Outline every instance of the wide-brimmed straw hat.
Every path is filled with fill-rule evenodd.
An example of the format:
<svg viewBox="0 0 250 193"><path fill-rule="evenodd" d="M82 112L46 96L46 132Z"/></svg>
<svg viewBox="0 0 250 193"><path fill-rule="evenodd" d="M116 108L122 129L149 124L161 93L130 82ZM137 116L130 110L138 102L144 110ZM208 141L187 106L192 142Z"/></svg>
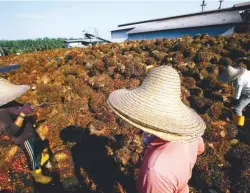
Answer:
<svg viewBox="0 0 250 193"><path fill-rule="evenodd" d="M181 87L180 78L176 70L169 66L161 66L151 70L141 85L137 88L128 90L124 89L117 90L111 93L107 101L112 110L123 119L136 127L144 131L152 134L164 140L171 141L177 141L181 142L188 141L192 141L198 139L204 132L206 125L200 116L193 110L181 102Z"/></svg>
<svg viewBox="0 0 250 193"><path fill-rule="evenodd" d="M11 83L7 80L3 78L0 78L0 106L1 106L10 102L21 96L24 93L31 87L27 85L16 85Z"/></svg>
<svg viewBox="0 0 250 193"><path fill-rule="evenodd" d="M227 66L224 71L223 73L218 76L218 80L222 82L230 82L235 80L241 76L245 71L246 69L242 67L235 68L231 66Z"/></svg>

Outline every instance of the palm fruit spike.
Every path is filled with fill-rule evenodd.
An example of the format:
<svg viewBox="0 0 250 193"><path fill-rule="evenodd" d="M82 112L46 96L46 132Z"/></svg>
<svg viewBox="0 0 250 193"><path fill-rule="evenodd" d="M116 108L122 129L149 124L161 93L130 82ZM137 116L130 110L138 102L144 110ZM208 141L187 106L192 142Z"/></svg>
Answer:
<svg viewBox="0 0 250 193"><path fill-rule="evenodd" d="M154 69L154 65L150 65L145 67L146 68L146 72L150 71L153 67Z"/></svg>

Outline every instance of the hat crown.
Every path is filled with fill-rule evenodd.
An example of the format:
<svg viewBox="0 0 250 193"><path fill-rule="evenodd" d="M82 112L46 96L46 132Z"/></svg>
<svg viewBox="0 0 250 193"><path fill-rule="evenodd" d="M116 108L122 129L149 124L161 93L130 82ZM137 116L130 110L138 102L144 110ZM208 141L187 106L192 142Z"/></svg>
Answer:
<svg viewBox="0 0 250 193"><path fill-rule="evenodd" d="M218 80L224 82L230 82L235 80L241 76L245 71L246 69L242 67L235 68L231 66L227 66L223 71L223 73L218 76Z"/></svg>
<svg viewBox="0 0 250 193"><path fill-rule="evenodd" d="M159 98L166 99L180 100L181 92L181 83L180 78L178 73L175 69L170 66L161 66L151 70L147 76L144 80L140 87L143 91L144 92L152 93L156 94L154 96Z"/></svg>

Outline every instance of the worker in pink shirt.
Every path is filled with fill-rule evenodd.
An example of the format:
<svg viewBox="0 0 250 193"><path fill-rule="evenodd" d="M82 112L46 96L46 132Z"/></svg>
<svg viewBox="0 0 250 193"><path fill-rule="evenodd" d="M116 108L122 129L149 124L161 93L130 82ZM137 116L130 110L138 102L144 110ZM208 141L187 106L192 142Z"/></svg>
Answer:
<svg viewBox="0 0 250 193"><path fill-rule="evenodd" d="M147 144L147 148L143 157L140 173L137 180L137 188L139 193L189 193L188 182L192 175L192 170L196 162L197 156L204 151L204 145L202 137L206 126L200 115L181 102L181 87L180 78L176 70L169 66L161 66L151 70L141 85L137 88L131 90L123 89L118 90L111 93L107 101L112 110L118 115L126 121L145 132L144 140Z"/></svg>

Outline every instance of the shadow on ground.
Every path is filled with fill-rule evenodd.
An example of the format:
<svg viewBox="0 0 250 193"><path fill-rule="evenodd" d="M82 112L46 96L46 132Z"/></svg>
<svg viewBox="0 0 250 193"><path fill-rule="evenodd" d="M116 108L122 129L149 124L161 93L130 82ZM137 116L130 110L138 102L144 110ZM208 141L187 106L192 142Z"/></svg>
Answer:
<svg viewBox="0 0 250 193"><path fill-rule="evenodd" d="M118 192L116 184L118 183L129 193L136 193L135 180L130 176L125 175L124 173L120 171L120 168L112 156L109 156L105 147L108 143L108 138L103 136L90 135L89 130L81 128L75 126L71 126L62 130L60 134L61 139L65 142L75 142L76 144L72 147L71 151L74 164L74 168L75 174L78 180L81 185L81 189L75 191L80 192L113 193ZM84 177L81 173L81 169L83 169L96 186L96 190L92 190L86 185Z"/></svg>

